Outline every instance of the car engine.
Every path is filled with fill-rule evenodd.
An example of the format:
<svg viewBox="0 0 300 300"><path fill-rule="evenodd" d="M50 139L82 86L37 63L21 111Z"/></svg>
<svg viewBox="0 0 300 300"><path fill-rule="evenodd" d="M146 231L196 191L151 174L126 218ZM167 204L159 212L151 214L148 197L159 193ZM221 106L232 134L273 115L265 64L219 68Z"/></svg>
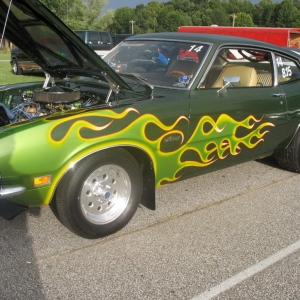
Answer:
<svg viewBox="0 0 300 300"><path fill-rule="evenodd" d="M11 105L12 109L10 111L5 107L6 111L8 111L9 123L15 123L46 115L50 115L56 112L63 111L67 111L75 109L88 107L100 103L100 98L93 95L89 95L85 92L81 97L81 91L77 88L71 88L58 86L48 88L44 88L33 91L29 90L24 91L21 95L14 95L11 101Z"/></svg>

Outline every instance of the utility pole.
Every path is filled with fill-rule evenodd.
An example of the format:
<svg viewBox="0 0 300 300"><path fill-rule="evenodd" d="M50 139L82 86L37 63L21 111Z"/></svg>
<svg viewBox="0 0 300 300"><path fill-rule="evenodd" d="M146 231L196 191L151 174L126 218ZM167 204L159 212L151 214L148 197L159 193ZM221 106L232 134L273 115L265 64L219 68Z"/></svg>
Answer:
<svg viewBox="0 0 300 300"><path fill-rule="evenodd" d="M68 24L68 17L69 5L68 0L67 1L67 26Z"/></svg>
<svg viewBox="0 0 300 300"><path fill-rule="evenodd" d="M235 20L237 16L235 13L234 13L230 15L233 19L232 27L236 26L235 25Z"/></svg>
<svg viewBox="0 0 300 300"><path fill-rule="evenodd" d="M129 21L131 24L131 29L133 35L134 33L134 29L133 25L135 22L136 21L133 20Z"/></svg>

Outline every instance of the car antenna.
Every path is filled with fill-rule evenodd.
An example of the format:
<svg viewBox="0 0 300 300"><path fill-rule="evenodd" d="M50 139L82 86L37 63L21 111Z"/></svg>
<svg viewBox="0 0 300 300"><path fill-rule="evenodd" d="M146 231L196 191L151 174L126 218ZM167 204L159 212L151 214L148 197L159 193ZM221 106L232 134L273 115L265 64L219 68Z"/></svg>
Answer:
<svg viewBox="0 0 300 300"><path fill-rule="evenodd" d="M9 7L8 6L8 11L7 13L5 22L2 35L1 38L0 45L0 49L2 48L2 44L5 32L6 27L9 14L11 6L12 0L10 0Z"/></svg>

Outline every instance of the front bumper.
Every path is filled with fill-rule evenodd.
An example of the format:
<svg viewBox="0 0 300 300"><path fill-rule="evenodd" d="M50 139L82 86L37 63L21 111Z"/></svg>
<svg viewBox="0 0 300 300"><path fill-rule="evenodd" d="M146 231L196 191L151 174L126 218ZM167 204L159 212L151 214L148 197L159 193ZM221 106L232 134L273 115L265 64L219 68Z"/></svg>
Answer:
<svg viewBox="0 0 300 300"><path fill-rule="evenodd" d="M26 190L26 188L22 186L16 185L7 184L2 181L2 176L0 172L0 200L1 200L13 197L17 195L19 195L25 192Z"/></svg>
<svg viewBox="0 0 300 300"><path fill-rule="evenodd" d="M23 193L24 191L25 193L26 188L21 186L9 186L4 188L0 183L0 200L6 199Z"/></svg>

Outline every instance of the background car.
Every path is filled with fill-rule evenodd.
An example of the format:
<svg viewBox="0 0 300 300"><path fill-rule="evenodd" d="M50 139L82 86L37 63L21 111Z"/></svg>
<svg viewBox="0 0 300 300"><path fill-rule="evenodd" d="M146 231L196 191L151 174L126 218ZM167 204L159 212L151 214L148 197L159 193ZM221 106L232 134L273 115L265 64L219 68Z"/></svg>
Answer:
<svg viewBox="0 0 300 300"><path fill-rule="evenodd" d="M95 30L75 30L75 33L92 49L100 56L102 57L106 55L114 46L113 40L112 37L109 32L105 31Z"/></svg>
<svg viewBox="0 0 300 300"><path fill-rule="evenodd" d="M19 75L23 74L23 71L28 71L41 70L41 68L36 63L32 61L32 59L27 56L21 49L17 48L13 48L11 51L11 60L10 62L12 67L12 71L14 75Z"/></svg>
<svg viewBox="0 0 300 300"><path fill-rule="evenodd" d="M0 204L9 204L10 209L6 210L6 217L11 218L28 207L52 204L56 208L61 222L72 231L85 238L97 238L111 234L121 229L129 222L140 204L155 210L155 188L251 160L274 155L281 167L294 172L300 172L300 162L298 156L300 144L300 76L299 53L270 44L236 37L201 34L171 33L158 33L131 36L112 50L103 60L53 14L36 0L14 0L5 31L8 38L18 45L22 45L26 54L48 74L44 83L10 85L0 86L0 114L2 122L0 129ZM7 1L0 1L0 27L3 27L8 5ZM16 27L18 32L27 34L15 35ZM156 59L164 54L165 60Z"/></svg>
<svg viewBox="0 0 300 300"><path fill-rule="evenodd" d="M129 37L133 35L134 34L112 34L111 37L112 35L113 45L115 46L117 45L124 40Z"/></svg>
<svg viewBox="0 0 300 300"><path fill-rule="evenodd" d="M83 41L101 57L105 55L112 49L114 45L112 37L109 33L105 31L91 30L74 30L77 34ZM41 70L40 66L25 54L22 50L18 48L11 49L11 58L10 63L12 67L13 74L17 75L21 75L25 71L30 71Z"/></svg>

